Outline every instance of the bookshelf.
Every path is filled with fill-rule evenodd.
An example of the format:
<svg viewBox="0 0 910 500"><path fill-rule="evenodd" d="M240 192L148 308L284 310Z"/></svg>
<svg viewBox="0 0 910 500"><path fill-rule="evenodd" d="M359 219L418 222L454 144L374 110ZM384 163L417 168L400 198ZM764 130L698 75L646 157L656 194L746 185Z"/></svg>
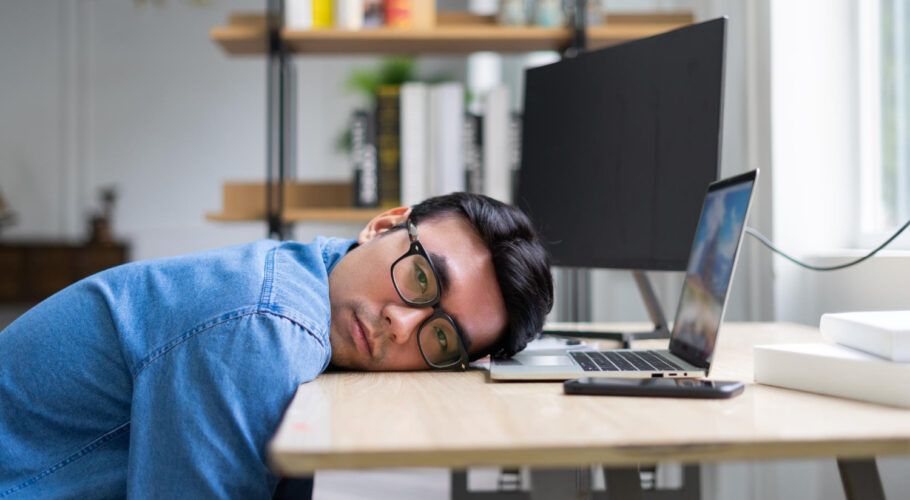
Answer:
<svg viewBox="0 0 910 500"><path fill-rule="evenodd" d="M365 223L384 211L379 209L365 209L341 207L328 207L324 208L286 208L283 213L283 220L288 223L301 222L361 222ZM265 210L255 212L228 212L206 213L206 220L214 222L250 222L261 221L265 219Z"/></svg>
<svg viewBox="0 0 910 500"><path fill-rule="evenodd" d="M479 51L512 52L525 52L546 50L561 51L570 45L572 32L569 28L505 27L497 25L492 16L479 16L462 13L441 13L436 28L425 30L408 30L385 28L350 31L331 29L299 31L283 29L280 36L292 54L321 54L454 53L461 54ZM658 14L620 15L608 15L606 25L586 28L589 48L596 49L665 32L692 23L692 14ZM212 28L210 38L221 46L230 55L261 55L267 52L267 29L265 16L254 14L232 14L227 26Z"/></svg>
<svg viewBox="0 0 910 500"><path fill-rule="evenodd" d="M268 131L271 138L284 138L290 121L283 110L290 90L284 76L292 55L341 54L466 54L479 51L510 53L548 50L563 51L572 44L573 30L569 28L512 27L497 25L494 16L484 16L461 12L437 12L437 21L434 29L414 30L382 28L353 31L332 29L296 30L282 28L275 23L271 27L265 13L231 13L227 25L212 28L208 35L230 56L268 56L273 83L269 83L269 121L278 116L276 129ZM273 194L271 200L258 196L230 205L225 194L225 207L221 212L205 214L208 221L221 222L268 221L270 235L282 238L285 225L297 222L365 222L382 211L378 209L359 209L346 206L303 206ZM596 49L669 31L693 23L692 13L660 13L656 14L609 14L604 25L584 28L588 49ZM294 146L281 139L269 139L281 143L270 155L266 185L273 186L284 183L283 165L286 149ZM275 11L276 0L269 0L270 11ZM270 29L279 35L270 41Z"/></svg>
<svg viewBox="0 0 910 500"><path fill-rule="evenodd" d="M378 208L355 208L347 206L353 198L352 186L347 183L305 183L286 181L282 192L283 206L282 214L285 222L367 222L384 211ZM227 181L222 186L223 209L219 212L210 212L205 215L206 220L214 222L249 222L266 220L266 187L264 183ZM277 187L273 187L273 198L277 198Z"/></svg>

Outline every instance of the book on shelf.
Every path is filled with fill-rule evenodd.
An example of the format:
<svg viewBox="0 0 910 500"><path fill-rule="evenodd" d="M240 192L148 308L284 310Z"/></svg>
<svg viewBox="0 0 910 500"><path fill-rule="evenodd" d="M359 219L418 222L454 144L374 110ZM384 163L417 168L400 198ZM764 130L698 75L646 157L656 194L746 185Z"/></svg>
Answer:
<svg viewBox="0 0 910 500"><path fill-rule="evenodd" d="M509 153L509 200L514 201L517 190L517 185L519 178L519 173L521 162L521 143L523 118L521 114L517 112L510 112L508 145Z"/></svg>
<svg viewBox="0 0 910 500"><path fill-rule="evenodd" d="M410 29L430 29L434 27L436 23L436 0L412 0Z"/></svg>
<svg viewBox="0 0 910 500"><path fill-rule="evenodd" d="M507 203L512 203L512 160L510 155L511 119L510 104L508 88L504 86L497 86L487 92L483 100L483 190L486 195Z"/></svg>
<svg viewBox="0 0 910 500"><path fill-rule="evenodd" d="M343 30L358 30L363 28L364 22L364 0L335 0L336 11L335 15L336 27Z"/></svg>
<svg viewBox="0 0 910 500"><path fill-rule="evenodd" d="M334 26L333 11L333 0L311 0L312 4L312 28L330 28Z"/></svg>
<svg viewBox="0 0 910 500"><path fill-rule="evenodd" d="M436 11L435 10L435 0L385 0L385 23L387 27L406 29L425 29L432 28L435 24Z"/></svg>
<svg viewBox="0 0 910 500"><path fill-rule="evenodd" d="M430 89L427 84L418 82L409 82L402 85L401 90L401 105L400 109L401 119L401 205L410 206L420 202L430 196L428 172L430 161L429 151L430 129L429 102L429 93Z"/></svg>
<svg viewBox="0 0 910 500"><path fill-rule="evenodd" d="M286 28L297 30L310 30L313 26L313 7L312 0L286 0L284 12L284 24Z"/></svg>
<svg viewBox="0 0 910 500"><path fill-rule="evenodd" d="M363 22L362 24L364 28L375 28L382 27L385 23L385 14L382 0L363 0Z"/></svg>
<svg viewBox="0 0 910 500"><path fill-rule="evenodd" d="M464 116L463 152L465 176L465 190L472 193L483 193L482 129L482 116L468 112Z"/></svg>
<svg viewBox="0 0 910 500"><path fill-rule="evenodd" d="M754 347L754 380L759 383L876 403L905 407L910 407L910 363L901 363L887 360L877 356L838 344L821 343L768 345Z"/></svg>
<svg viewBox="0 0 910 500"><path fill-rule="evenodd" d="M430 132L429 148L430 154L430 194L436 196L465 190L463 154L464 86L458 82L447 82L434 85L430 88L429 100Z"/></svg>
<svg viewBox="0 0 910 500"><path fill-rule="evenodd" d="M375 116L372 112L360 110L355 112L352 119L351 130L352 153L354 177L354 195L353 206L367 208L373 208L379 206L379 176L378 157L376 143L376 125Z"/></svg>
<svg viewBox="0 0 910 500"><path fill-rule="evenodd" d="M412 0L385 0L385 14L386 26L393 28L411 28Z"/></svg>
<svg viewBox="0 0 910 500"><path fill-rule="evenodd" d="M866 312L831 313L821 315L820 328L822 335L837 343L883 357L893 361L910 362L910 311L872 311Z"/></svg>
<svg viewBox="0 0 910 500"><path fill-rule="evenodd" d="M396 85L381 85L377 92L377 138L379 161L379 206L383 208L392 208L401 205L400 178L400 114L399 110L400 100L400 87Z"/></svg>

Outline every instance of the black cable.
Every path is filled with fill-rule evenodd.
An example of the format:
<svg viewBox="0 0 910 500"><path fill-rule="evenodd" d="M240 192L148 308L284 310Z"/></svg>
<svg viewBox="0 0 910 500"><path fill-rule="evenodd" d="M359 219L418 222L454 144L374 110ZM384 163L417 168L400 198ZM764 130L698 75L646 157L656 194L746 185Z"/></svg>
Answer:
<svg viewBox="0 0 910 500"><path fill-rule="evenodd" d="M815 266L804 263L794 258L775 247L773 243L755 229L747 226L745 231L773 251L794 263L808 269L818 271L831 271L843 269L860 263L873 256L889 244L907 228L910 224L910 219L905 224L883 243L866 255L857 259L843 264L832 266Z"/></svg>

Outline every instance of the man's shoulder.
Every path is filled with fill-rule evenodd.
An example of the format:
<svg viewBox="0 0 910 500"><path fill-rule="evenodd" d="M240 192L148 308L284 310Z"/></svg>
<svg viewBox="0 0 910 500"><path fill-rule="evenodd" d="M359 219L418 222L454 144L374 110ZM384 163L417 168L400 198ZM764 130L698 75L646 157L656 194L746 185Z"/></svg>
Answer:
<svg viewBox="0 0 910 500"><path fill-rule="evenodd" d="M329 274L334 266L353 244L353 240L334 238L317 237L310 244L292 241L283 242L275 248L270 272L272 281L263 287L262 306L272 312L279 314L299 323L313 333L327 338L330 318L329 285Z"/></svg>

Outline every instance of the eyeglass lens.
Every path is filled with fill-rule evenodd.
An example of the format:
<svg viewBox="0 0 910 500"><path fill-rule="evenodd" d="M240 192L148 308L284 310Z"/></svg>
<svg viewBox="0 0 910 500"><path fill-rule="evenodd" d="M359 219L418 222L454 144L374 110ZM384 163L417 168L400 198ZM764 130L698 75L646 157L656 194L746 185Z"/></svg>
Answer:
<svg viewBox="0 0 910 500"><path fill-rule="evenodd" d="M393 276L397 290L405 301L419 305L432 303L438 296L439 292L438 284L429 262L422 255L411 255L397 262L393 269Z"/></svg>
<svg viewBox="0 0 910 500"><path fill-rule="evenodd" d="M452 323L441 317L437 317L424 325L419 332L418 340L422 351L427 360L436 367L447 367L457 363L460 359L459 338Z"/></svg>

